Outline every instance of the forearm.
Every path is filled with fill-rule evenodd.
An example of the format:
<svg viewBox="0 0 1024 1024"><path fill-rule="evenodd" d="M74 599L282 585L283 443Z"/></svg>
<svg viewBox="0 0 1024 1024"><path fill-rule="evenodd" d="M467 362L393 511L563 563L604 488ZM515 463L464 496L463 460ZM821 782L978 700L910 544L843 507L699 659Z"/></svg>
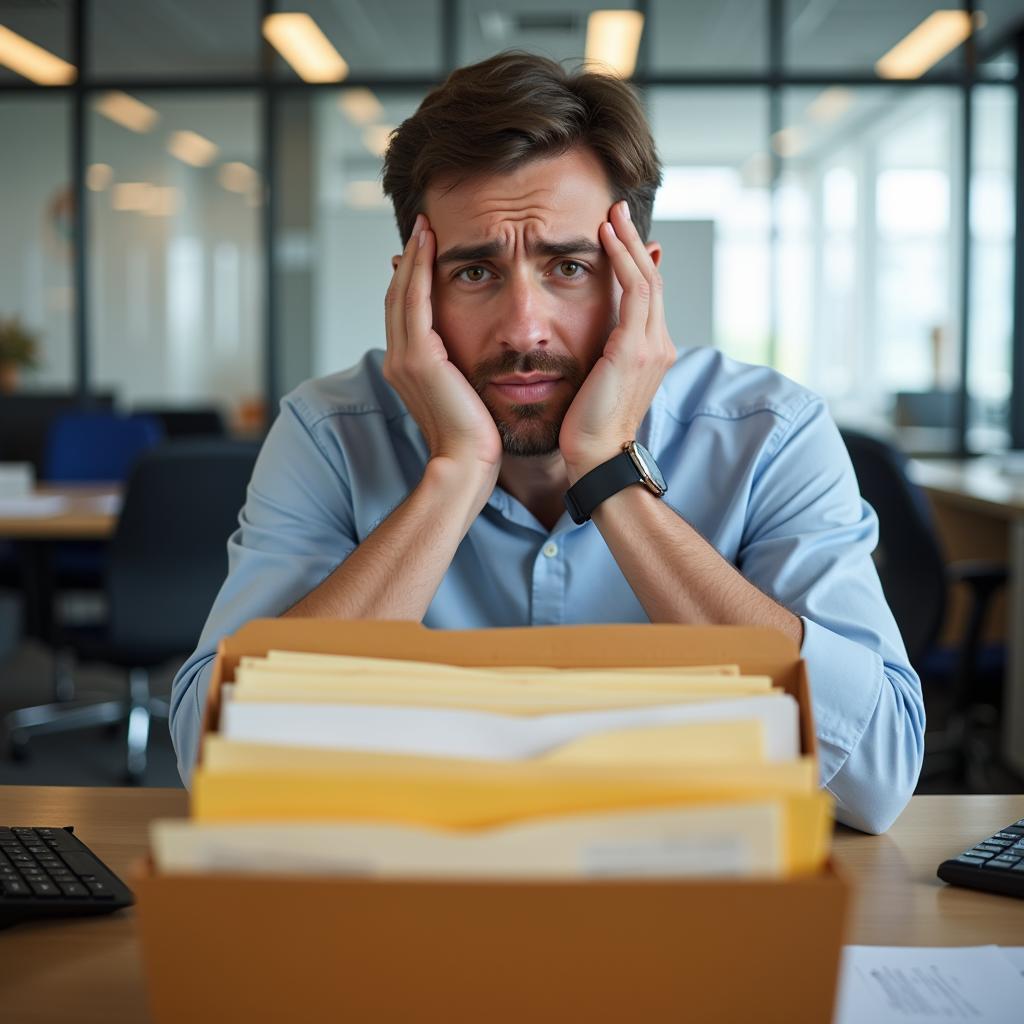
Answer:
<svg viewBox="0 0 1024 1024"><path fill-rule="evenodd" d="M623 573L652 622L762 626L782 630L800 645L804 629L801 620L745 579L740 572L665 502L639 486L630 486L605 501L594 512L593 519Z"/></svg>
<svg viewBox="0 0 1024 1024"><path fill-rule="evenodd" d="M352 619L361 618L421 621L460 543L493 489L493 482L470 476L462 466L448 459L431 459L418 486L323 582L284 614L290 616Z"/></svg>

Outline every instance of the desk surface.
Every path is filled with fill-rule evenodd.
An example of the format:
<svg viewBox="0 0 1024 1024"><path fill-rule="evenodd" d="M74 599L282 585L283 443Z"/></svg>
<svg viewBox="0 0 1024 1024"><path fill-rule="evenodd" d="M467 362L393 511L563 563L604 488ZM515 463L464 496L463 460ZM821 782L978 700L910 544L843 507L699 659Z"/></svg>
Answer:
<svg viewBox="0 0 1024 1024"><path fill-rule="evenodd" d="M112 535L117 524L120 501L123 495L123 484L91 484L39 485L32 496L44 499L48 497L57 499L54 512L28 515L4 511L0 501L0 538L26 540L69 540L107 539Z"/></svg>
<svg viewBox="0 0 1024 1024"><path fill-rule="evenodd" d="M939 862L1024 815L1024 796L916 796L887 836L867 836L839 826L835 844L835 862L855 889L847 943L883 945L1019 945L1024 943L1024 901L945 886L934 875ZM132 910L108 917L73 921L23 924L0 933L0 989L5 1019L23 1024L54 1021L71 1013L80 1024L114 1024L145 1020L145 999ZM4 825L76 825L76 833L130 884L132 864L146 852L148 822L154 818L185 815L187 798L182 790L33 787L1 787L0 816Z"/></svg>
<svg viewBox="0 0 1024 1024"><path fill-rule="evenodd" d="M911 477L924 489L966 507L989 514L1011 519L1024 517L1024 474L1002 472L999 458L978 457L969 459L930 459L913 460L910 465Z"/></svg>

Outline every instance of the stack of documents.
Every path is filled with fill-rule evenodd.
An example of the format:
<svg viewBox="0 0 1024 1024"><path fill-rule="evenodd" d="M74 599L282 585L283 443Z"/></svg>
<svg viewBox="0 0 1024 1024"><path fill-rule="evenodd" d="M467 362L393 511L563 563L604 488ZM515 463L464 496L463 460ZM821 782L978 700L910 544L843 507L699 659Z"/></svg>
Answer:
<svg viewBox="0 0 1024 1024"><path fill-rule="evenodd" d="M819 790L815 759L801 754L798 704L766 676L741 675L735 666L627 669L471 668L411 661L272 651L265 658L244 657L221 691L220 729L206 735L193 783L191 820L156 822L152 834L155 863L161 872L307 873L392 877L525 878L688 876L780 877L817 870L825 862L831 831L831 799Z"/></svg>

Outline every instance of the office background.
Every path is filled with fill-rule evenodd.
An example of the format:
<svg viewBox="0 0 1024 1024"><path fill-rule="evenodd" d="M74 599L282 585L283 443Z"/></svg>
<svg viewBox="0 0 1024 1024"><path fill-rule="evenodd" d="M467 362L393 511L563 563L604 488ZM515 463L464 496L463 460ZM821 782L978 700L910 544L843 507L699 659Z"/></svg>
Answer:
<svg viewBox="0 0 1024 1024"><path fill-rule="evenodd" d="M39 364L20 373L21 392L111 396L119 408L215 406L237 434L258 437L274 415L279 397L304 379L348 367L368 348L383 346L382 300L399 239L380 185L380 160L388 134L451 69L511 47L581 59L595 5L574 0L293 0L0 0L0 317L16 316L40 335ZM1019 0L938 3L910 0L640 0L622 5L644 16L633 80L647 108L666 174L655 208L655 236L664 243L672 335L679 345L713 345L740 359L770 364L826 396L838 421L893 438L910 454L971 454L1024 448L1024 15ZM305 81L264 37L270 15L307 12L345 63L327 82ZM898 77L882 60L896 44L935 13L955 11L974 32L921 74ZM17 72L3 57L7 31L56 57L44 83Z"/></svg>

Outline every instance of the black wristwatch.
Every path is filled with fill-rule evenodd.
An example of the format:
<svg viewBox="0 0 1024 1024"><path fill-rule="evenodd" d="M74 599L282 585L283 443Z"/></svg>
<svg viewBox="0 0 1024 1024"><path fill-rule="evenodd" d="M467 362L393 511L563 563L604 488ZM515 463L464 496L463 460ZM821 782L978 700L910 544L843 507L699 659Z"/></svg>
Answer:
<svg viewBox="0 0 1024 1024"><path fill-rule="evenodd" d="M564 495L565 505L573 521L578 524L586 523L591 517L593 512L602 502L630 485L641 484L655 496L660 497L666 493L667 487L662 473L648 450L634 440L625 443L620 454L591 470L578 480Z"/></svg>

